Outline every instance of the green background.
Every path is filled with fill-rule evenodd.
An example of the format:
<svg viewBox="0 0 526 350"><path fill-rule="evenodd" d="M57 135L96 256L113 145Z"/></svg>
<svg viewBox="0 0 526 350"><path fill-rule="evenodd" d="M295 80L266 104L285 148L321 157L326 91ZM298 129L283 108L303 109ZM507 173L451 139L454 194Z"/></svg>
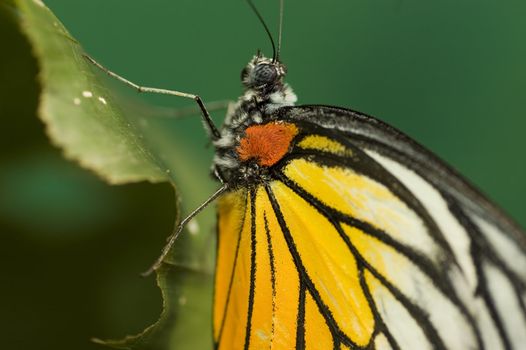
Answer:
<svg viewBox="0 0 526 350"><path fill-rule="evenodd" d="M526 136L526 39L526 2L518 0L490 1L354 0L286 1L282 59L289 69L288 80L303 103L338 105L371 114L401 129L449 162L512 215L524 228L526 221L523 198L526 194ZM0 41L4 57L0 71L0 145L0 230L1 240L0 329L3 347L10 349L94 349L100 347L89 342L89 337L118 337L141 330L156 319L161 309L160 294L152 279L140 279L137 274L154 260L173 222L174 204L171 186L144 184L110 187L90 173L61 158L60 151L48 144L41 124L35 116L38 89L28 47L5 18L0 18ZM113 70L138 83L200 94L205 102L236 98L241 90L238 73L259 47L270 56L270 45L259 23L242 0L210 1L195 0L173 1L49 0L45 1L89 54ZM208 162L212 155L198 117L173 122L173 127L185 131L187 149L202 165L202 174L196 174L196 181L208 181ZM266 0L257 2L271 29L277 28L278 2ZM144 100L161 106L188 106L191 101L147 95ZM213 113L219 123L224 113Z"/></svg>

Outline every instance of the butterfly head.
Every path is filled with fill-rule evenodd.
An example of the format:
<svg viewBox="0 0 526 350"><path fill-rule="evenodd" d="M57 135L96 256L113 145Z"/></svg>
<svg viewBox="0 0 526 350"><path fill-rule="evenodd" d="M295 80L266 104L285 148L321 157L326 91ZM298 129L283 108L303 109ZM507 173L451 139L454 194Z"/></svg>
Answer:
<svg viewBox="0 0 526 350"><path fill-rule="evenodd" d="M267 93L275 90L283 85L283 78L286 73L286 69L284 65L278 61L258 55L256 55L241 72L241 79L245 88L264 93Z"/></svg>

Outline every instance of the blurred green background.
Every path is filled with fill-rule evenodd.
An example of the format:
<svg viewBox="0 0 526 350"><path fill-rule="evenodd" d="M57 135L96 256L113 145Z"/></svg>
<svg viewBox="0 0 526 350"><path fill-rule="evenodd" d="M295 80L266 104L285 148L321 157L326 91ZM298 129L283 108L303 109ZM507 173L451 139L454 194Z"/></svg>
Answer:
<svg viewBox="0 0 526 350"><path fill-rule="evenodd" d="M286 1L282 58L289 68L288 78L302 104L319 103L352 108L378 117L406 132L449 162L515 218L524 228L526 221L523 198L526 194L526 136L526 20L526 2L517 0L492 1L452 0L430 2L418 0L304 0ZM151 279L142 279L137 276L157 255L165 236L171 231L174 209L173 193L169 185L139 184L113 187L61 157L61 152L47 142L42 124L35 116L38 98L35 63L29 54L30 48L7 17L0 16L0 42L3 46L0 62L0 228L1 241L0 328L3 347L10 349L95 349L100 347L89 342L89 337L118 337L141 330L156 319L161 309L160 293ZM200 94L204 101L235 99L240 93L239 71L259 47L270 56L270 45L260 25L243 0L212 1L184 0L117 1L97 0L49 0L45 1L86 50L106 66L132 80L145 85L176 89ZM207 164L212 154L198 118L173 121L173 127L187 130L187 150L205 165L195 181L209 181ZM277 28L278 1L256 1L271 28ZM144 96L145 101L168 107L189 106L189 101L157 96ZM213 115L218 122L224 117L222 111Z"/></svg>

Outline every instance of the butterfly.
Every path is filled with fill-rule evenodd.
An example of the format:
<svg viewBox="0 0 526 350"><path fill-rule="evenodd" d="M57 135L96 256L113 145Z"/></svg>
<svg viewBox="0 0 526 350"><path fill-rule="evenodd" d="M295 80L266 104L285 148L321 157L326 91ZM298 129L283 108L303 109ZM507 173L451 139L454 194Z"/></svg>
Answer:
<svg viewBox="0 0 526 350"><path fill-rule="evenodd" d="M522 349L526 346L526 235L518 226L450 167L403 133L373 117L349 109L319 105L295 106L296 96L285 80L286 68L279 58L279 46L270 59L257 53L241 73L244 92L226 118L221 128L216 127L200 97L179 92L141 87L111 72L106 72L141 91L163 93L194 99L200 108L215 149L212 170L221 186L209 199L182 221L150 272L159 267L185 225L213 200L218 202L218 238L213 317L213 339L217 349ZM268 29L249 0L268 33Z"/></svg>
<svg viewBox="0 0 526 350"><path fill-rule="evenodd" d="M218 349L518 349L526 347L526 245L524 233L462 178L432 154L400 132L376 119L347 109L324 106L291 106L295 96L282 80L284 72L281 62L256 56L248 65L243 80L246 90L215 143L217 148L215 163L225 180L226 192L219 200L218 242L214 308L214 337Z"/></svg>

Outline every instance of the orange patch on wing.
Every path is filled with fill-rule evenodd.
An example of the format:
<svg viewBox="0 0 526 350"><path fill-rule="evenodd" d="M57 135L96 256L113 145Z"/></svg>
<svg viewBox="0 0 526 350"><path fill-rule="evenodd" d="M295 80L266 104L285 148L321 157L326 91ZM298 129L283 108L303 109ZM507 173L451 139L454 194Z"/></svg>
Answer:
<svg viewBox="0 0 526 350"><path fill-rule="evenodd" d="M262 166L271 166L278 162L288 151L293 138L298 132L297 128L294 124L284 123L270 123L262 125L257 125L249 127L245 130L245 135L241 140L239 145L236 150L241 160L246 161L253 159L257 160L258 164Z"/></svg>

